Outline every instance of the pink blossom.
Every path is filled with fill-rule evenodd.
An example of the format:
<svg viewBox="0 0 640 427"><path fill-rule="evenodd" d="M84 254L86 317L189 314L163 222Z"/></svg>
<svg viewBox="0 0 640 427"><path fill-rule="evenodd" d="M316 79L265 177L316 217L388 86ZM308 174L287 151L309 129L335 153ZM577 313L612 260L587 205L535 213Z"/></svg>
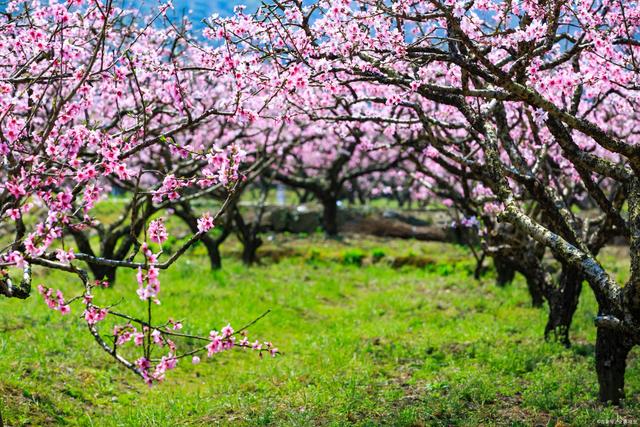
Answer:
<svg viewBox="0 0 640 427"><path fill-rule="evenodd" d="M161 332L159 330L155 329L151 334L152 340L154 343L159 345L163 344L163 341Z"/></svg>
<svg viewBox="0 0 640 427"><path fill-rule="evenodd" d="M108 313L108 310L103 308L99 309L95 307L90 306L85 309L83 314L86 321L89 325L94 325L99 322L105 319Z"/></svg>
<svg viewBox="0 0 640 427"><path fill-rule="evenodd" d="M167 240L168 234L166 228L164 224L164 218L158 218L158 219L151 221L148 228L149 239L153 242L160 244Z"/></svg>
<svg viewBox="0 0 640 427"><path fill-rule="evenodd" d="M134 333L134 344L137 346L142 346L144 342L145 335L141 332L136 332L138 333Z"/></svg>
<svg viewBox="0 0 640 427"><path fill-rule="evenodd" d="M60 249L56 251L56 257L60 262L64 263L68 263L76 258L72 248L67 251L65 251L61 249Z"/></svg>
<svg viewBox="0 0 640 427"><path fill-rule="evenodd" d="M209 212L205 212L198 220L197 222L197 226L200 233L204 233L208 231L214 227L214 221Z"/></svg>
<svg viewBox="0 0 640 427"><path fill-rule="evenodd" d="M52 288L48 288L41 284L39 284L37 288L39 293L43 296L48 307L54 310L59 311L63 316L71 312L69 305L65 301L63 294L60 290L55 290L55 296Z"/></svg>

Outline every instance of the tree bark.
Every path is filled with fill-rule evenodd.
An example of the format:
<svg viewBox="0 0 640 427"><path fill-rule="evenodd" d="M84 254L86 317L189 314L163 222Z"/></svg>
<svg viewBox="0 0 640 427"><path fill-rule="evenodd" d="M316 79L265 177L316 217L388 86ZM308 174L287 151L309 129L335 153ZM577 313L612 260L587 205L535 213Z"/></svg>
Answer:
<svg viewBox="0 0 640 427"><path fill-rule="evenodd" d="M325 195L321 200L323 207L323 227L327 236L334 237L338 235L338 224L337 217L338 211L337 202L337 198Z"/></svg>
<svg viewBox="0 0 640 427"><path fill-rule="evenodd" d="M237 226L237 235L243 246L242 257L243 263L247 266L251 266L257 262L257 251L263 242L259 235L259 228L260 214L258 214L258 218L256 218L257 224L247 224L237 208L234 213L236 228Z"/></svg>
<svg viewBox="0 0 640 427"><path fill-rule="evenodd" d="M256 263L257 259L257 250L263 243L261 238L257 237L256 239L251 239L243 244L242 260L245 265L250 266Z"/></svg>
<svg viewBox="0 0 640 427"><path fill-rule="evenodd" d="M624 380L627 356L632 347L630 339L623 333L619 331L605 327L599 327L597 331L596 346L595 352L597 373L599 386L599 398L601 402L609 402L617 406L624 397Z"/></svg>
<svg viewBox="0 0 640 427"><path fill-rule="evenodd" d="M497 275L496 282L497 286L502 287L506 286L512 283L515 276L516 270L513 264L510 260L505 257L499 255L493 256L494 267L496 271Z"/></svg>
<svg viewBox="0 0 640 427"><path fill-rule="evenodd" d="M549 314L547 323L545 329L545 339L554 338L567 347L571 345L569 336L569 332L573 317L577 308L582 287L583 278L579 271L574 267L565 265L562 269L557 286L550 286L548 292L547 300L549 304Z"/></svg>
<svg viewBox="0 0 640 427"><path fill-rule="evenodd" d="M531 297L531 302L533 307L541 307L544 302L544 290L548 285L544 269L537 256L532 252L526 252L521 254L521 258L515 258L511 256L498 255L493 257L494 265L497 272L496 284L501 287L508 285L514 280L515 273L519 272L525 277L529 293Z"/></svg>
<svg viewBox="0 0 640 427"><path fill-rule="evenodd" d="M89 261L88 266L95 280L108 280L111 286L115 283L116 275L116 268L114 267L91 263ZM88 237L81 231L72 231L71 232L80 251L91 256L96 256L90 244ZM105 247L103 244L102 249L108 251L107 253L103 252L100 255L104 257L113 257L113 246Z"/></svg>
<svg viewBox="0 0 640 427"><path fill-rule="evenodd" d="M531 302L532 306L538 308L543 306L544 302L544 298L543 289L546 284L543 271L535 271L530 274L526 274L525 276L529 293L531 297Z"/></svg>
<svg viewBox="0 0 640 427"><path fill-rule="evenodd" d="M210 264L210 268L213 270L217 270L222 268L222 264L220 251L219 247L222 242L220 239L214 239L206 234L201 237L201 240L205 247L206 248Z"/></svg>

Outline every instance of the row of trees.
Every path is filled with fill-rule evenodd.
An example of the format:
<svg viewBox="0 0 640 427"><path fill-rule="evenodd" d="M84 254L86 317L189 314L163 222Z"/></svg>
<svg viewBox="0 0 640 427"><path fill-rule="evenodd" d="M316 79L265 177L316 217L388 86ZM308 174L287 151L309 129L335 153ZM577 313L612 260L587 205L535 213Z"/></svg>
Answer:
<svg viewBox="0 0 640 427"><path fill-rule="evenodd" d="M640 340L640 182L637 178L639 129L637 115L640 84L640 12L635 2L452 0L275 1L250 16L239 10L234 17L208 19L203 41L188 35L188 24L171 22L163 14L169 4L143 21L133 12L115 8L111 1L92 0L40 6L14 0L0 20L0 54L6 63L0 70L0 153L3 157L0 216L7 240L3 247L0 295L25 298L31 294L31 267L63 270L80 278L81 295L67 299L43 287L41 292L51 307L66 313L70 302L84 300L88 329L107 352L150 382L159 380L175 360L199 351L190 347L179 353L173 341L182 336L170 323L152 325L151 308L159 292L158 271L170 267L195 241L203 241L214 269L221 265L219 245L235 230L244 246L243 260L250 265L256 258L263 206L273 182L280 182L315 198L323 207L323 226L329 236L338 233L337 201L347 196L365 201L383 192L400 200L437 200L454 209L461 225L479 231L478 276L487 257L493 259L501 285L512 281L516 271L525 276L534 305L549 304L549 316L544 335L570 346L569 331L583 283L587 282L598 300L596 363L602 401L620 402L627 354ZM149 310L144 318L113 311L93 301L94 279L113 281L119 268L138 269L139 295ZM627 242L631 258L629 283L618 284L596 258L600 250L617 237ZM168 234L162 218L174 212L193 234L172 255L158 252ZM125 191L126 202L117 218L102 224L94 215L94 205L116 187ZM276 353L271 345L237 340L227 329L201 338L210 351L241 345ZM260 204L252 218L245 217L236 203L246 189L258 189ZM110 345L95 326L108 314L123 319ZM125 337L137 337L144 354L134 363L121 355ZM200 213L195 203L205 200L220 208L216 213ZM168 351L161 360L150 355L155 345Z"/></svg>
<svg viewBox="0 0 640 427"><path fill-rule="evenodd" d="M443 197L463 212L481 219L487 253L493 256L505 281L514 269L523 272L533 290L550 304L549 333L556 333L568 344L568 331L583 280L589 284L598 301L596 359L601 400L619 402L622 397L627 353L638 343L640 320L640 251L639 238L638 122L640 11L635 2L583 2L566 0L511 2L485 0L318 1L281 0L263 7L256 15L213 20L208 36L225 45L217 54L234 58L238 69L251 66L254 72L245 76L270 95L270 103L298 119L321 127L329 123L387 137L382 143L370 142L369 151L395 149L412 158L416 166L407 169L436 196ZM630 279L626 284L617 283L596 255L615 235L627 240L631 258ZM545 266L547 251L563 268L555 278Z"/></svg>

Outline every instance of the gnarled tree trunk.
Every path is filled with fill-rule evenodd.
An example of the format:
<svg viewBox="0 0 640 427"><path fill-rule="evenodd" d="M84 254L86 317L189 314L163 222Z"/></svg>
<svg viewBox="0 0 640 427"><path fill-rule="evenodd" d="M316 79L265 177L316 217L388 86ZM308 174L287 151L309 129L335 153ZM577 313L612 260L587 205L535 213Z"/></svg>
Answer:
<svg viewBox="0 0 640 427"><path fill-rule="evenodd" d="M596 368L599 385L599 399L603 402L609 402L617 405L624 396L624 379L626 367L626 361L628 354L632 347L632 342L623 332L605 327L598 327L597 333L595 354L596 360Z"/></svg>
<svg viewBox="0 0 640 427"><path fill-rule="evenodd" d="M556 286L550 286L547 292L547 300L549 304L549 314L547 323L545 329L545 339L554 338L567 347L570 346L569 332L573 317L577 308L582 287L583 277L577 269L568 265L564 265L561 272Z"/></svg>
<svg viewBox="0 0 640 427"><path fill-rule="evenodd" d="M497 273L496 284L501 287L508 285L513 281L516 272L521 273L525 278L533 307L541 307L544 302L544 288L548 286L545 271L539 259L536 254L530 251L525 251L521 253L519 258L512 256L506 256L502 254L495 254L493 257L494 266Z"/></svg>
<svg viewBox="0 0 640 427"><path fill-rule="evenodd" d="M545 289L549 287L547 275L542 264L535 254L531 253L527 253L523 261L520 265L518 271L525 277L529 293L531 298L532 307L542 307L544 302L544 297Z"/></svg>

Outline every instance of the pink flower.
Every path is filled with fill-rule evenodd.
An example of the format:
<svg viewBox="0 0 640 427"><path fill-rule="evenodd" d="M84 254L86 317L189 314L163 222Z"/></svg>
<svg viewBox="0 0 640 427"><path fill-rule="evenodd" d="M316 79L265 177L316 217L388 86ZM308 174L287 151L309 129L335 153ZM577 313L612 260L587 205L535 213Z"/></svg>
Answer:
<svg viewBox="0 0 640 427"><path fill-rule="evenodd" d="M221 333L224 338L228 338L229 337L233 334L234 330L229 323L227 326L223 327L221 331Z"/></svg>
<svg viewBox="0 0 640 427"><path fill-rule="evenodd" d="M159 345L163 344L163 341L161 332L159 330L155 329L151 334L152 339L154 343Z"/></svg>
<svg viewBox="0 0 640 427"><path fill-rule="evenodd" d="M214 222L209 212L205 212L197 221L197 226L200 233L204 233L208 231L214 227Z"/></svg>
<svg viewBox="0 0 640 427"><path fill-rule="evenodd" d="M540 127L542 127L548 118L548 113L545 111L540 109L536 109L533 113L534 122Z"/></svg>
<svg viewBox="0 0 640 427"><path fill-rule="evenodd" d="M167 370L170 370L175 369L176 366L178 361L172 354L169 354L167 358L166 359L163 357L165 365Z"/></svg>
<svg viewBox="0 0 640 427"><path fill-rule="evenodd" d="M145 300L153 298L156 303L160 303L157 299L160 289L159 272L158 268L152 265L148 269L146 275L140 267L137 274L137 279L139 286L137 293L140 299Z"/></svg>
<svg viewBox="0 0 640 427"><path fill-rule="evenodd" d="M21 217L21 213L19 209L9 209L6 211L10 218L14 220L16 220L20 218Z"/></svg>
<svg viewBox="0 0 640 427"><path fill-rule="evenodd" d="M84 312L84 317L89 325L94 325L99 322L105 319L108 313L108 309L98 309L94 307L88 307Z"/></svg>
<svg viewBox="0 0 640 427"><path fill-rule="evenodd" d="M174 175L170 174L165 177L161 186L154 193L152 199L154 203L158 203L162 201L164 196L167 196L170 200L174 200L179 198L179 194L176 190L187 185L177 180Z"/></svg>
<svg viewBox="0 0 640 427"><path fill-rule="evenodd" d="M192 359L192 364L196 365L199 364L201 360L199 356L195 355L194 355Z"/></svg>
<svg viewBox="0 0 640 427"><path fill-rule="evenodd" d="M165 3L160 5L159 8L160 12L162 15L166 15L168 9L175 9L171 0L170 0Z"/></svg>
<svg viewBox="0 0 640 427"><path fill-rule="evenodd" d="M67 264L74 259L75 259L75 255L73 251L73 249L69 249L69 250L65 252L64 250L60 249L59 248L56 252L56 257L61 263L65 263Z"/></svg>
<svg viewBox="0 0 640 427"><path fill-rule="evenodd" d="M423 154L432 159L438 158L440 155L440 154L433 146L429 146L424 150Z"/></svg>
<svg viewBox="0 0 640 427"><path fill-rule="evenodd" d="M217 331L211 331L210 333L210 337L211 341L206 347L208 354L209 358L210 357L214 354L219 352L223 350L223 347L222 338L218 333Z"/></svg>
<svg viewBox="0 0 640 427"><path fill-rule="evenodd" d="M168 234L166 228L164 224L164 218L160 218L150 222L148 229L149 237L151 241L160 244L167 240Z"/></svg>
<svg viewBox="0 0 640 427"><path fill-rule="evenodd" d="M6 257L7 262L15 264L17 268L24 268L25 264L23 255L20 253L16 251L11 251ZM39 287L41 286L43 285L39 285Z"/></svg>
<svg viewBox="0 0 640 427"><path fill-rule="evenodd" d="M136 329L130 325L126 325L125 327L121 327L117 326L114 327L114 335L116 338L116 345L122 345L129 341L133 338L133 333L135 333Z"/></svg>
<svg viewBox="0 0 640 427"><path fill-rule="evenodd" d="M465 13L464 2L460 1L458 1L454 6L453 11L453 15L457 18L461 18Z"/></svg>
<svg viewBox="0 0 640 427"><path fill-rule="evenodd" d="M172 324L172 329L174 330L178 330L182 329L183 326L181 322L171 322Z"/></svg>
<svg viewBox="0 0 640 427"><path fill-rule="evenodd" d="M151 363L150 362L147 358L143 357L142 357L135 361L136 366L142 371L146 371L147 370L151 367Z"/></svg>
<svg viewBox="0 0 640 427"><path fill-rule="evenodd" d="M54 310L59 311L63 315L69 314L71 310L69 305L65 301L64 296L60 290L55 291L55 296L53 296L53 289L43 286L41 283L37 288L39 293L43 296L48 307Z"/></svg>
<svg viewBox="0 0 640 427"><path fill-rule="evenodd" d="M143 344L145 335L141 332L138 332L134 334L134 344L137 346L142 346Z"/></svg>

